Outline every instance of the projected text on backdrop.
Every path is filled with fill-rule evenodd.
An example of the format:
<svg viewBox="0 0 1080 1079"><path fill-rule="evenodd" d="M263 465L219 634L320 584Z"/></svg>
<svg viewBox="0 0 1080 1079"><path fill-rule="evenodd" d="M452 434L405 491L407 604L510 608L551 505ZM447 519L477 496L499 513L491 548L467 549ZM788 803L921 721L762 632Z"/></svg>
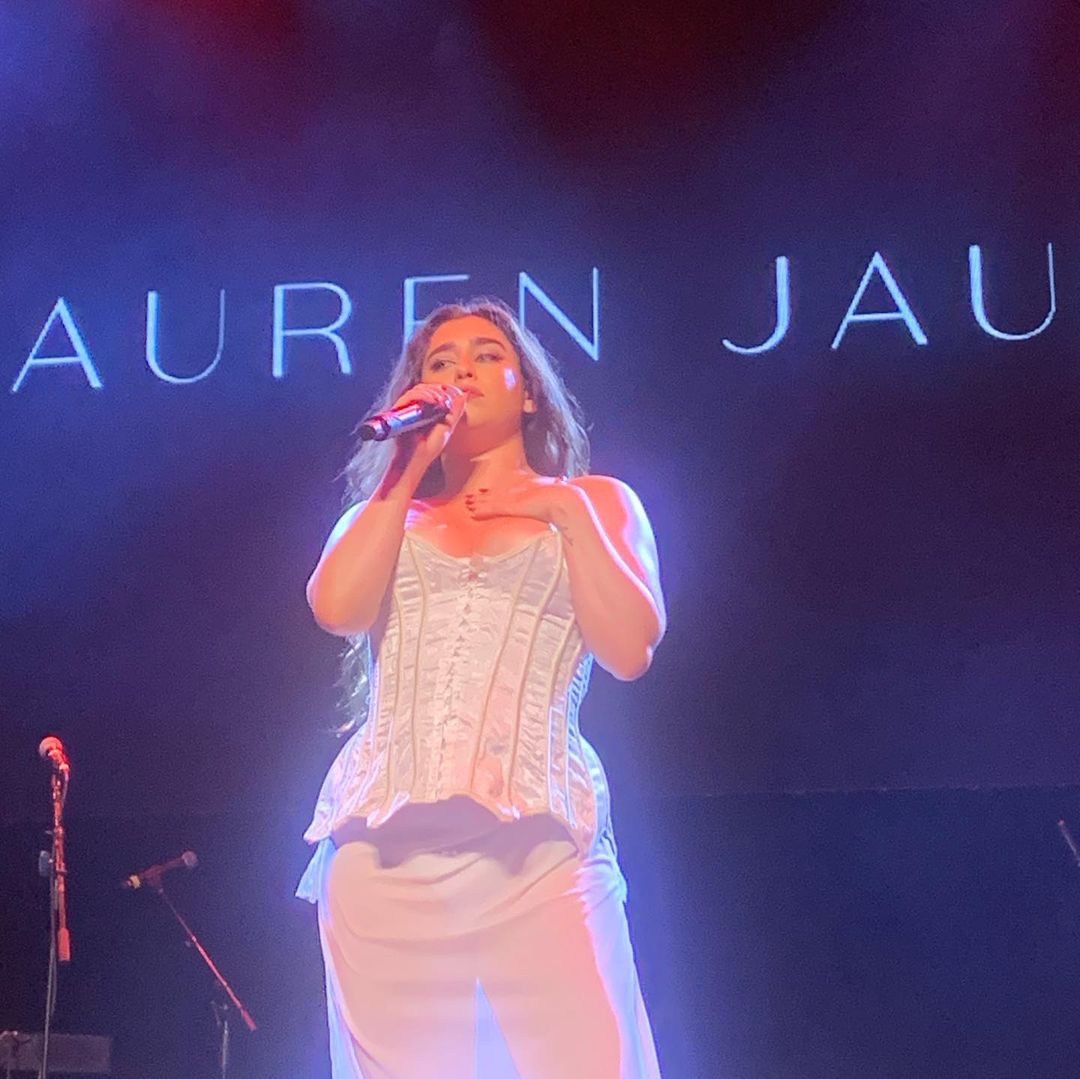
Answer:
<svg viewBox="0 0 1080 1079"><path fill-rule="evenodd" d="M296 339L322 339L333 347L338 370L345 376L353 372L348 346L340 331L352 316L353 302L348 291L335 282L288 282L273 287L271 374L279 380L287 374L286 343ZM916 346L927 346L931 341L908 296L881 253L876 250L870 259L829 347L838 350L853 324L901 321ZM31 373L37 368L79 366L89 387L102 390L105 381L67 298L59 296L9 390L17 394L26 384ZM1058 312L1053 245L1046 246L1048 305L1044 318L1032 329L1008 330L993 324L988 313L986 276L981 245L970 245L968 253L971 316L984 333L1001 341L1025 341L1045 332ZM518 313L527 325L528 297L545 310L592 361L600 358L599 269L593 268L591 280L592 321L586 334L532 276L522 270L518 283ZM147 293L145 355L147 366L160 381L179 385L199 382L211 376L223 357L226 327L226 291L220 289L216 353L206 367L192 375L171 374L161 363L159 346L160 294L152 290ZM775 319L772 331L759 344L741 344L725 336L721 343L728 351L744 355L756 355L776 349L788 335L792 319L792 273L790 257L780 256L774 261ZM289 326L287 311L288 295L304 291L322 291L332 294L340 304L337 316L324 326ZM403 283L403 335L407 338L423 318L418 315L418 289L424 285L469 281L469 274L409 276ZM887 292L894 306L884 310L864 310L862 304L866 291L876 280ZM71 351L63 355L47 355L40 353L44 340L59 322Z"/></svg>

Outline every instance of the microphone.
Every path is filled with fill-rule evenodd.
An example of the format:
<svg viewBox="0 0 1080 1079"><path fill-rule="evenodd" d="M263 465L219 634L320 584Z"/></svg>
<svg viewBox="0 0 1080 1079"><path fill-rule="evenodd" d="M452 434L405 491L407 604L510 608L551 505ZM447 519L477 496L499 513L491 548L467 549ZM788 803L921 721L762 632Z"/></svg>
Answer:
<svg viewBox="0 0 1080 1079"><path fill-rule="evenodd" d="M50 735L44 738L40 743L38 749L39 756L50 763L52 767L66 779L70 778L70 763L62 742L58 737Z"/></svg>
<svg viewBox="0 0 1080 1079"><path fill-rule="evenodd" d="M152 866L126 878L119 884L122 889L135 890L145 885L158 888L162 875L179 868L194 869L198 864L198 859L194 852L189 850L178 856L163 863Z"/></svg>
<svg viewBox="0 0 1080 1079"><path fill-rule="evenodd" d="M362 441L381 441L429 426L438 421L448 414L448 409L441 404L424 401L410 403L386 410L369 417L362 422L358 429L359 436Z"/></svg>

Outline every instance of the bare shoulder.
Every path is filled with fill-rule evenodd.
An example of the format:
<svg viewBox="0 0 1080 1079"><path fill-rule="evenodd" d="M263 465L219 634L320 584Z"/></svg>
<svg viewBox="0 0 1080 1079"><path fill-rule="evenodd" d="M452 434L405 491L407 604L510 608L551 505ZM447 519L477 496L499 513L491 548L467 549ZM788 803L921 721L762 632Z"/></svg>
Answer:
<svg viewBox="0 0 1080 1079"><path fill-rule="evenodd" d="M611 516L636 519L641 522L647 524L644 508L638 495L630 485L616 477L604 475L584 475L568 481L588 495L599 515L603 518Z"/></svg>
<svg viewBox="0 0 1080 1079"><path fill-rule="evenodd" d="M614 477L602 475L586 475L568 481L585 493L604 529L613 540L621 538L626 546L633 548L647 561L655 560L655 540L651 526L640 498L630 485Z"/></svg>

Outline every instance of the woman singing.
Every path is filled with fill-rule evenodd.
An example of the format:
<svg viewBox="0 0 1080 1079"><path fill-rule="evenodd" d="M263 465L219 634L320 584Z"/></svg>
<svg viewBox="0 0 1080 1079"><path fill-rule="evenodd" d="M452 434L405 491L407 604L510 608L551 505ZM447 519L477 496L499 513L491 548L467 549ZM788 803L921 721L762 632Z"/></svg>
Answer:
<svg viewBox="0 0 1080 1079"><path fill-rule="evenodd" d="M364 444L348 467L350 505L331 533L306 589L318 625L351 641L345 669L361 724L339 753L323 785L306 839L318 845L297 894L316 903L326 975L333 1076L370 1079L647 1079L660 1075L624 915L627 886L617 862L605 774L596 753L578 731L578 713L594 659L619 680L634 680L646 672L667 624L653 533L637 496L616 478L587 475L588 442L574 402L539 342L499 300L438 307L406 345L377 408L422 401L445 405L445 420L389 442Z"/></svg>

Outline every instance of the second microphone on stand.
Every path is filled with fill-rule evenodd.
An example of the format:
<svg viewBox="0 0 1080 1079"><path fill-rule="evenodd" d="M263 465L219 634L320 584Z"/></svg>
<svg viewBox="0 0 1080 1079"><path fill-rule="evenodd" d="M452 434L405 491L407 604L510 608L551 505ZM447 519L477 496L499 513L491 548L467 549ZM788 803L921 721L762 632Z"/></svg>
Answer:
<svg viewBox="0 0 1080 1079"><path fill-rule="evenodd" d="M193 851L189 850L178 856L163 863L152 866L126 878L120 884L120 888L134 890L146 885L154 887L160 884L161 878L167 873L178 868L194 869L198 864L198 859Z"/></svg>

